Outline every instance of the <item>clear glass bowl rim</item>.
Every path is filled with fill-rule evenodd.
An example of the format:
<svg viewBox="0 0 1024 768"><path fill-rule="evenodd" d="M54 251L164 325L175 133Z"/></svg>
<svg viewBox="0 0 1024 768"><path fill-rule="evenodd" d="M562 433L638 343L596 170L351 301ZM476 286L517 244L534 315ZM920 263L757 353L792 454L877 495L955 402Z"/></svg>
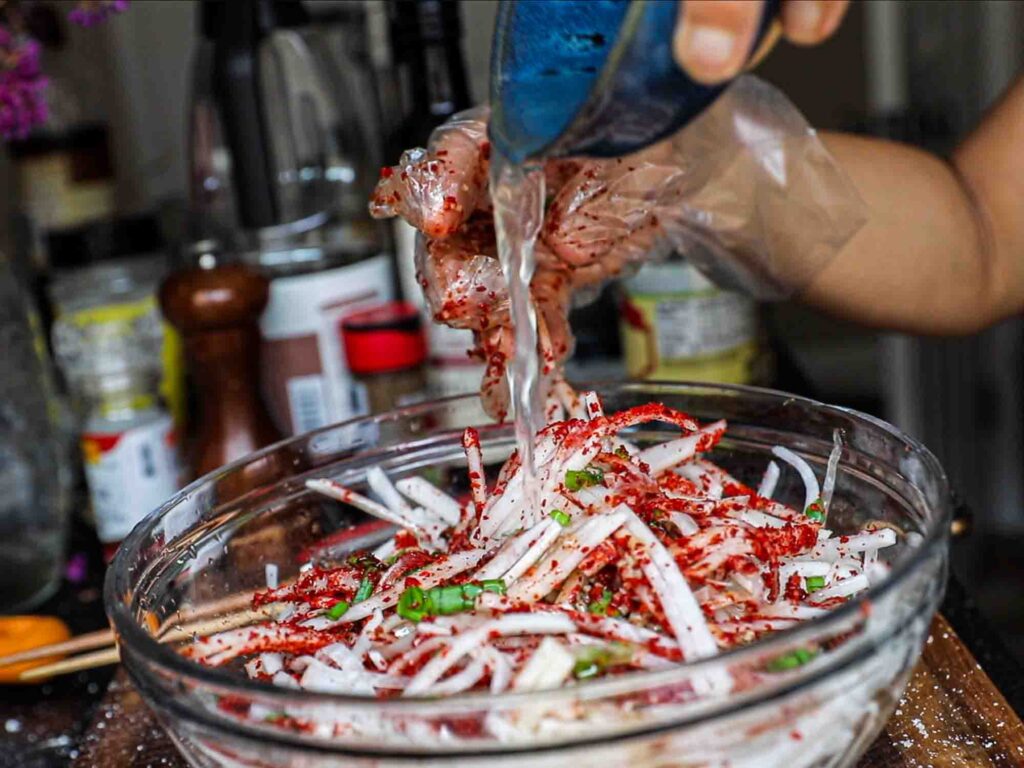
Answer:
<svg viewBox="0 0 1024 768"><path fill-rule="evenodd" d="M920 544L896 562L888 578L828 614L774 634L762 640L666 670L634 673L549 691L494 694L480 692L435 699L386 699L287 689L195 663L156 640L133 619L129 603L119 597L130 592L127 568L138 555L139 547L162 521L163 515L192 494L228 474L292 444L299 444L313 436L353 425L401 420L437 409L439 405L477 398L477 394L461 395L419 403L381 414L342 422L286 439L250 454L191 483L141 521L121 544L105 578L104 597L107 614L123 647L166 676L202 687L214 687L227 694L252 694L284 704L335 704L357 711L362 708L394 714L411 713L435 704L450 712L479 710L483 705L528 706L532 701L579 700L597 699L682 683L693 674L721 664L780 653L809 637L828 633L902 584L948 540L953 511L947 478L936 457L923 445L885 421L853 409L829 405L804 397L766 388L708 383L646 381L642 382L591 382L580 388L606 392L665 394L713 394L769 398L844 416L886 433L919 458L938 485L941 500L930 516ZM860 649L829 666L807 665L808 674L794 677L792 684L755 692L751 698L726 697L714 704L743 708L755 706L822 677L861 658L867 649ZM337 744L339 751L363 754L376 753L361 746ZM284 742L316 748L316 740L283 738ZM701 715L671 723L672 729L706 719ZM240 728L245 735L273 739L267 732ZM642 728L624 735L630 737L653 730ZM189 708L189 717L207 719ZM522 751L514 746L502 755ZM216 727L223 728L226 721L215 720ZM174 701L174 708L181 709L181 702Z"/></svg>

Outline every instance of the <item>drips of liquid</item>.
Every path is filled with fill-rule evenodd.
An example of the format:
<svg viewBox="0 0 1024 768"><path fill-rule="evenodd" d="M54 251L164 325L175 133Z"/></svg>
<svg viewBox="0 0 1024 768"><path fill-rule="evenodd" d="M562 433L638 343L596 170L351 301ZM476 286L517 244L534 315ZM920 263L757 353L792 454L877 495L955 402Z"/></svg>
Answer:
<svg viewBox="0 0 1024 768"><path fill-rule="evenodd" d="M530 295L530 284L535 269L534 246L543 220L544 208L544 175L541 169L512 163L495 153L491 160L490 192L494 208L494 218L498 252L508 287L512 324L514 331L514 355L507 369L511 405L515 423L516 442L524 473L524 488L527 502L533 504L535 499L534 437L543 426L543 409L539 389L539 373L537 319Z"/></svg>

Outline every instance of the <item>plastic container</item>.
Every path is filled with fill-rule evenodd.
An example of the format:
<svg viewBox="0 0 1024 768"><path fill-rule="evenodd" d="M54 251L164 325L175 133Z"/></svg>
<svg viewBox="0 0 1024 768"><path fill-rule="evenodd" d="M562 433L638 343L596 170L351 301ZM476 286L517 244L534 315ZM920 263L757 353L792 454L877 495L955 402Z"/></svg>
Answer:
<svg viewBox="0 0 1024 768"><path fill-rule="evenodd" d="M492 46L490 98L492 109L489 134L497 150L514 162L542 156L620 156L636 151L676 132L715 100L728 84L708 86L693 81L674 61L672 41L680 3L661 0L561 0L555 3L509 0L500 5ZM769 35L781 1L767 0L750 54L752 60L772 39Z"/></svg>
<svg viewBox="0 0 1024 768"><path fill-rule="evenodd" d="M390 302L349 315L341 321L341 331L347 363L361 388L361 396L368 413L379 414L426 399L427 381L425 366L427 355L427 346L419 311L414 305L403 302Z"/></svg>
<svg viewBox="0 0 1024 768"><path fill-rule="evenodd" d="M465 476L459 426L479 425L487 463L501 461L513 448L512 426L490 424L476 397L453 398L330 427L271 447L195 482L135 529L120 550L104 585L107 610L120 640L121 658L136 686L193 766L389 767L394 766L636 766L850 767L874 739L901 695L943 591L951 510L946 478L934 457L924 447L878 419L777 392L730 386L635 384L599 387L609 411L658 400L704 419L729 418L731 429L711 458L747 482L760 478L773 445L789 446L823 472L836 427L844 430L846 443L829 521L836 532L854 531L869 520L883 520L913 534L885 552L892 566L890 577L835 611L757 643L669 670L631 675L540 693L459 696L441 700L385 700L294 691L247 679L240 670L201 667L156 638L183 622L182 611L203 611L205 616L232 614L248 606L248 591L266 586L265 565L274 561L282 581L293 577L310 552L355 522L341 507L304 489L306 478L329 476L359 488L369 467L380 466L393 476L427 472L440 483ZM735 675L805 643L829 641L815 661L740 691L673 702L673 696L696 673L725 668ZM598 725L573 723L525 743L485 738L488 711L540 707L609 716ZM245 560L234 555L233 541L255 531L290 530L291 559L253 549ZM275 719L239 716L257 706L272 714L293 706L305 708L328 724L322 731L294 732ZM449 738L417 739L416 725L425 721L450 723ZM801 482L782 483L776 494L785 503L804 497ZM641 443L664 439L672 433L647 425L630 437ZM330 722L357 723L358 728L335 735ZM624 695L636 703L628 713L618 705ZM238 480L258 475L240 491Z"/></svg>

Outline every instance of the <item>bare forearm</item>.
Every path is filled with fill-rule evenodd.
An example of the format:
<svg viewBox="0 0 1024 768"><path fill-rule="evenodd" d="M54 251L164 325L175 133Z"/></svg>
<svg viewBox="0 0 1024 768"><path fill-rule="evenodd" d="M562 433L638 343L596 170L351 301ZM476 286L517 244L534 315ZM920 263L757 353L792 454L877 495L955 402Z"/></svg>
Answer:
<svg viewBox="0 0 1024 768"><path fill-rule="evenodd" d="M1018 84L947 162L902 144L839 134L824 135L826 145L850 176L868 207L868 223L806 290L803 299L827 311L870 325L912 332L946 334L970 333L1024 309L1024 85Z"/></svg>

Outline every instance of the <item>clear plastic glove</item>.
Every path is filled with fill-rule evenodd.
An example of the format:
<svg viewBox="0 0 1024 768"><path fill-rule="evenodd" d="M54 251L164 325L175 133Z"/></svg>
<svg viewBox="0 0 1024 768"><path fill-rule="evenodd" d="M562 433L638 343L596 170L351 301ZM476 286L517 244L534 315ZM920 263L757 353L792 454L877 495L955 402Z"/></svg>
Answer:
<svg viewBox="0 0 1024 768"><path fill-rule="evenodd" d="M704 115L666 142L625 158L549 160L545 164L548 203L536 250L538 266L531 287L537 309L544 363L557 366L573 349L567 315L572 295L592 288L642 262L678 250L719 283L763 299L781 299L804 287L864 222L864 208L852 186L799 113L780 92L750 75L738 79ZM497 257L487 187L490 151L486 135L486 108L465 111L434 131L429 148L406 151L397 166L384 169L369 208L375 217L401 216L426 235L417 256L418 276L436 320L476 332L481 357L489 363L482 392L491 414L504 415L503 363L511 352L507 290Z"/></svg>

